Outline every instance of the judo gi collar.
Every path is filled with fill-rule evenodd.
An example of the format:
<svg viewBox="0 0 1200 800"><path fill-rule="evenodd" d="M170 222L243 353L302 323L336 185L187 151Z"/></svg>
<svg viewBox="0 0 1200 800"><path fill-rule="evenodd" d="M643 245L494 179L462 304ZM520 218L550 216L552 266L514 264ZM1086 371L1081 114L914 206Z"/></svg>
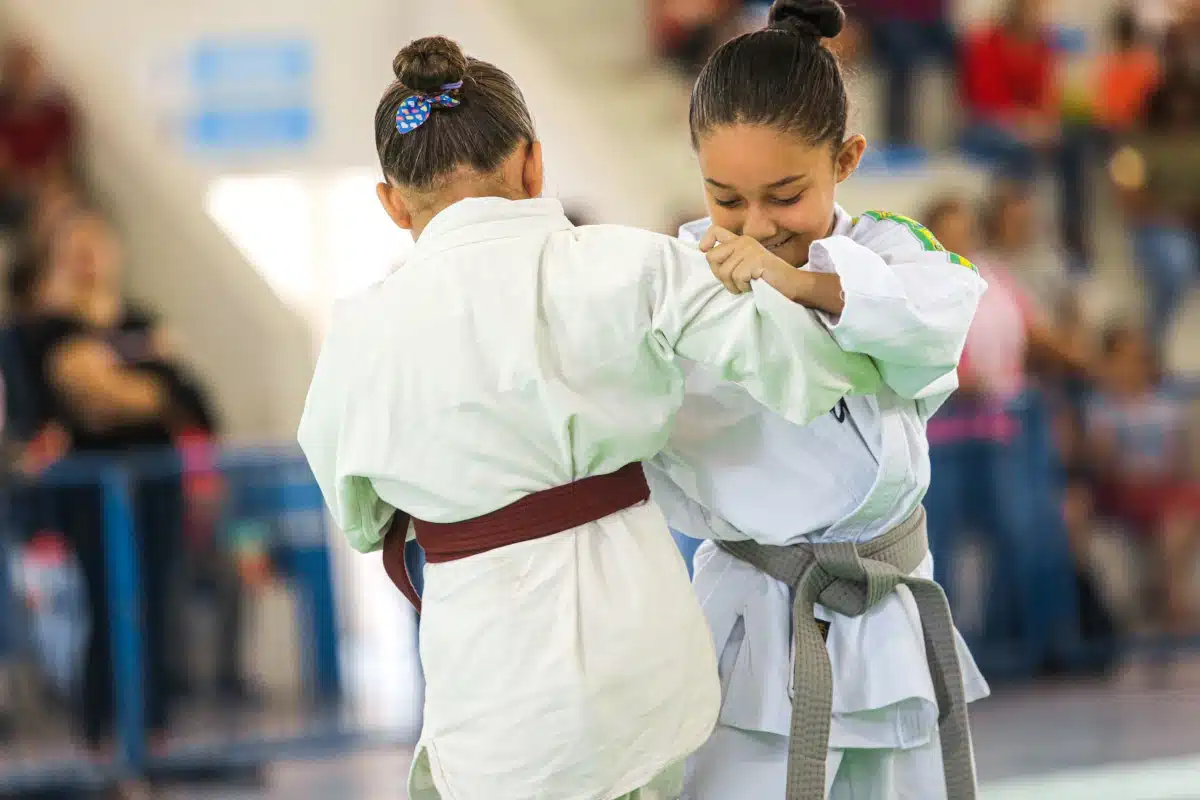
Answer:
<svg viewBox="0 0 1200 800"><path fill-rule="evenodd" d="M456 247L505 238L564 230L574 227L565 214L559 201L552 198L537 198L522 200L511 200L495 197L463 199L440 211L426 226L416 242L408 264Z"/></svg>

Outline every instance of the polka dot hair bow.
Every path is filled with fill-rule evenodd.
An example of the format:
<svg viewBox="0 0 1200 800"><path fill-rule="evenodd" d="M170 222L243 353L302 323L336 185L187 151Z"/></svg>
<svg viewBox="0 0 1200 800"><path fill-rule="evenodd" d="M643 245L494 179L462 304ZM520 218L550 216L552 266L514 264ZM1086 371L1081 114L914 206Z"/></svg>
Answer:
<svg viewBox="0 0 1200 800"><path fill-rule="evenodd" d="M402 101L396 115L396 130L401 134L411 133L427 121L434 107L451 108L461 105L461 100L449 93L462 88L463 82L459 82L443 85L440 95L430 96L419 93L415 93Z"/></svg>

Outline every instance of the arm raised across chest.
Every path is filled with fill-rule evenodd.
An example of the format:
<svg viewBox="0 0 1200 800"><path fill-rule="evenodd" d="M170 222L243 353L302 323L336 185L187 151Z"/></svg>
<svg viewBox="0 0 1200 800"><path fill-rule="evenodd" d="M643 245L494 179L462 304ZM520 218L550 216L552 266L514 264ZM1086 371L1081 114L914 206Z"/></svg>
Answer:
<svg viewBox="0 0 1200 800"><path fill-rule="evenodd" d="M689 245L667 237L655 237L655 247L646 254L652 335L665 353L681 356L716 369L723 379L740 384L758 400L795 423L804 424L829 411L845 394L874 392L880 384L878 372L869 359L846 351L834 340L814 312L790 301L763 281L752 281L750 293L735 295L728 292L714 276L704 256Z"/></svg>
<svg viewBox="0 0 1200 800"><path fill-rule="evenodd" d="M987 285L969 261L945 250L924 226L906 217L884 212L868 212L856 220L849 234L814 241L806 270L838 277L844 304L839 315L823 315L833 336L843 348L873 357L885 382L902 397L921 398L943 390L956 370L971 322Z"/></svg>

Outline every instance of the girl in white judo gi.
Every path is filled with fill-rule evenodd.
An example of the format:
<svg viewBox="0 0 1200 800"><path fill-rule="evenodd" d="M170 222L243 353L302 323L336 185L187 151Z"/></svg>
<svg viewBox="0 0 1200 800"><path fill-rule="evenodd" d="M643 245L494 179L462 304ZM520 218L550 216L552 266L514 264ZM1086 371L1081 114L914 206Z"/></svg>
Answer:
<svg viewBox="0 0 1200 800"><path fill-rule="evenodd" d="M875 392L881 379L871 358L843 351L814 312L786 299L799 274L752 240L737 240L712 252L734 254L712 270L702 254L673 238L616 226L574 227L555 200L540 199L543 163L529 112L512 78L490 64L466 58L454 43L439 37L415 41L396 56L396 76L376 111L376 140L385 178L377 193L391 219L417 237L406 264L381 283L338 304L319 358L298 437L338 525L355 548L366 553L403 539L409 520L432 562L425 568L419 648L426 682L424 722L408 784L411 800L589 800L677 798L686 758L708 738L718 714L719 688L712 640L660 511L652 503L639 465L662 449L684 392L680 357L707 364L798 425L823 415L848 392ZM729 294L721 282L743 287L756 276L751 294Z"/></svg>
<svg viewBox="0 0 1200 800"><path fill-rule="evenodd" d="M834 800L936 800L947 797L939 730L952 731L959 746L950 800L975 797L965 711L939 721L939 694L957 687L959 704L987 695L986 684L945 612L941 659L957 657L958 673L939 684L929 666L916 593L922 593L932 609L941 589L924 582L881 592L858 616L834 612L818 601L814 612L826 637L832 694L827 750L789 769L789 735L821 720L792 719L792 697L800 697L793 642L794 587L764 573L714 540L744 540L780 546L852 543L860 554L887 533L924 541L922 500L930 481L925 423L957 385L955 368L985 284L969 262L944 250L924 227L905 217L871 210L853 218L834 203L835 186L854 172L866 145L862 136L846 136L847 100L839 65L821 39L837 36L845 18L833 0L776 0L768 28L733 39L713 54L694 87L690 115L691 133L702 170L710 218L684 226L681 236L699 244L714 264L729 258L714 243L755 239L805 278L790 298L817 310L842 348L872 356L886 384L873 396L847 398L804 428L787 422L703 365L692 369L668 449L646 468L652 489L674 529L704 541L694 559L694 587L714 635L723 696L717 730L689 764L686 800L818 800L823 794ZM924 547L904 570L915 578L932 578L932 561ZM948 716L951 703L943 696L940 712Z"/></svg>

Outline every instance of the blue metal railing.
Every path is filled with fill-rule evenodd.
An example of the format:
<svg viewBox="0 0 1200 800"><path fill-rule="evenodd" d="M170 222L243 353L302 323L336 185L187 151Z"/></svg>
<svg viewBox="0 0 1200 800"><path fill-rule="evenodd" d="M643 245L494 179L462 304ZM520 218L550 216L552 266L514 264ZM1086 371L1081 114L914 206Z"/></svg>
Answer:
<svg viewBox="0 0 1200 800"><path fill-rule="evenodd" d="M226 519L269 518L275 522L271 546L272 560L294 590L300 633L302 686L309 710L298 729L275 735L222 735L210 742L191 743L151 754L146 731L147 638L144 626L143 577L134 500L139 482L183 476L183 465L178 453L149 452L116 458L94 457L72 459L53 466L35 480L12 479L5 499L36 491L92 488L100 492L106 576L115 706L115 751L108 761L63 758L60 751L47 751L45 757L17 759L0 744L0 793L52 789L89 789L123 778L182 770L244 766L285 758L341 751L397 741L398 732L360 730L340 712L338 701L342 695L336 609L324 503L305 461L290 447L214 452L214 469L227 485Z"/></svg>

